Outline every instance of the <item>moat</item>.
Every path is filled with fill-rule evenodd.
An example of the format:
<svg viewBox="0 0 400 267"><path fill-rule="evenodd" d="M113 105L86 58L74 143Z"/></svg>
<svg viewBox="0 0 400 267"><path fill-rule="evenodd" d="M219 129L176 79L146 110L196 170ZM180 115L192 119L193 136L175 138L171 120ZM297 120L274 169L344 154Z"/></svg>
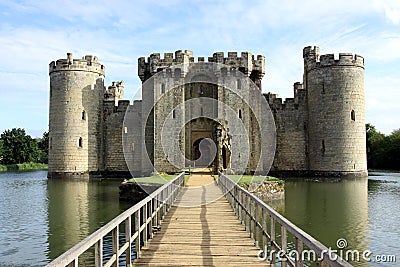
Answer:
<svg viewBox="0 0 400 267"><path fill-rule="evenodd" d="M121 180L47 180L47 171L34 171L36 172L0 173L0 266L42 266L58 256L121 212L129 207L129 204L118 201L118 186ZM269 203L290 220L329 247L336 248L337 238L345 238L349 248L361 250L369 249L375 254L397 255L397 261L400 260L400 246L397 239L400 234L400 215L396 210L400 203L400 173L384 172L371 172L368 180L347 180L340 182L326 182L314 179L308 181L290 180L285 183L285 200ZM384 266L381 264L371 263L370 266Z"/></svg>

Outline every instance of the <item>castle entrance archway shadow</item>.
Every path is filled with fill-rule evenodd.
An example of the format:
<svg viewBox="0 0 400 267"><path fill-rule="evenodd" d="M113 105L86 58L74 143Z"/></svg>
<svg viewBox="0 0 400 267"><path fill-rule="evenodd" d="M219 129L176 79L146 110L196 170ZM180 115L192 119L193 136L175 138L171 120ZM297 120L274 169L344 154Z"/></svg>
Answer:
<svg viewBox="0 0 400 267"><path fill-rule="evenodd" d="M212 140L208 138L198 138L193 144L192 148L193 154L193 158L196 162L196 166L201 167L207 167L211 166L214 161L216 154L213 148Z"/></svg>

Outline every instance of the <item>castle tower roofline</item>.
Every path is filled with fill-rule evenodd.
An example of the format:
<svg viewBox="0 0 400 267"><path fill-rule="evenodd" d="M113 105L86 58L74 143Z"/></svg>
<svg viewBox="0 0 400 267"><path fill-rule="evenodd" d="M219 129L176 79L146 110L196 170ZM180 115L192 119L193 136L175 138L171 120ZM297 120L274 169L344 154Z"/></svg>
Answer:
<svg viewBox="0 0 400 267"><path fill-rule="evenodd" d="M332 67L334 66L343 67L347 66L352 67L357 67L364 68L364 58L360 55L348 53L339 53L338 59L335 59L335 54L331 54L319 55L319 47L315 46L308 46L303 49L304 66L306 71L309 71L316 68L325 67Z"/></svg>
<svg viewBox="0 0 400 267"><path fill-rule="evenodd" d="M159 53L152 53L147 59L141 56L138 60L138 74L142 81L146 80L150 76L155 74L161 69L167 68L176 65L186 63L194 63L195 59L191 50L179 50L174 53L164 53L164 57L162 59ZM207 62L212 63L219 63L228 65L241 71L248 76L253 72L257 72L257 75L260 79L265 73L265 57L261 55L255 56L248 52L241 52L241 56L239 58L237 52L229 52L227 57L224 56L224 52L215 52L212 56L207 58ZM198 57L197 62L206 62L204 57Z"/></svg>
<svg viewBox="0 0 400 267"><path fill-rule="evenodd" d="M49 65L49 74L60 71L80 71L93 72L105 76L105 66L98 62L98 58L96 56L88 55L85 56L80 59L73 59L72 53L67 53L67 59L59 59L56 61L52 61Z"/></svg>

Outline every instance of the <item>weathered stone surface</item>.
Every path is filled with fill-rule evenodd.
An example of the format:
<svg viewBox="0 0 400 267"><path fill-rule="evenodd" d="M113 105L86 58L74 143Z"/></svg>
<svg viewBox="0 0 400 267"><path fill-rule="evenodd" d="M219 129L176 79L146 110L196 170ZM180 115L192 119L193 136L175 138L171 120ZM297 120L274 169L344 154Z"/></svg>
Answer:
<svg viewBox="0 0 400 267"><path fill-rule="evenodd" d="M276 181L264 181L260 183L253 183L241 185L244 188L259 198L265 200L271 200L284 199L285 194L284 187L284 183L282 182L280 183Z"/></svg>
<svg viewBox="0 0 400 267"><path fill-rule="evenodd" d="M82 59L73 59L70 53L66 58L50 63L49 174L59 177L95 174L128 173L137 176L155 171L174 172L179 168L170 164L171 156L183 166L190 164L197 156L196 144L203 138L213 140L217 147L217 155L214 160L214 170L224 170L234 173L239 170L240 157L250 157L250 162L245 169L249 174L257 170L257 162L260 157L260 144L263 138L255 118L261 116L260 103L255 101L255 108L252 112L245 100L250 98L254 91L248 83L243 84L232 78L240 74L250 78L257 88L261 88L261 81L265 71L265 58L243 51L240 56L235 52L229 52L226 58L222 52L214 53L207 62L222 63L230 67L216 67L205 80L193 70L182 68L178 64L194 62L193 51L179 50L174 53L166 53L163 58L157 53L138 60L138 74L143 83L142 98L131 105L129 101L123 100L124 82L114 82L106 89L104 85L105 67L98 62L97 57L86 56ZM294 83L294 97L283 100L273 93L263 94L272 112L276 127L276 152L271 171L277 175L358 176L366 175L364 72L364 60L360 55L340 54L338 60L332 55L319 55L319 47L307 47L303 49L304 67L303 83ZM171 128L182 129L177 136L166 136L167 149L177 150L171 155L166 155L162 146L162 129L172 116L175 123ZM235 111L235 119L239 118L244 126L242 131L248 133L248 150L240 141L241 136L232 136L234 128L228 109ZM205 102L205 97L224 103L225 107ZM197 62L201 62L199 69L208 67L204 57L200 57ZM187 124L184 118L198 117ZM187 158L180 163L179 153ZM179 106L190 100L191 106ZM225 90L219 83L234 90ZM126 112L130 120L124 122ZM262 164L261 170L267 171ZM125 151L122 144L125 139ZM237 153L231 153L235 147ZM238 98L237 91L242 92Z"/></svg>
<svg viewBox="0 0 400 267"><path fill-rule="evenodd" d="M50 81L49 147L49 177L54 172L61 172L81 174L100 171L103 167L102 146L102 141L103 127L102 123L103 111L103 100L105 69L97 60L97 57L90 56L86 56L82 59L73 59L72 54L68 54L67 59L62 59L51 62L49 67Z"/></svg>

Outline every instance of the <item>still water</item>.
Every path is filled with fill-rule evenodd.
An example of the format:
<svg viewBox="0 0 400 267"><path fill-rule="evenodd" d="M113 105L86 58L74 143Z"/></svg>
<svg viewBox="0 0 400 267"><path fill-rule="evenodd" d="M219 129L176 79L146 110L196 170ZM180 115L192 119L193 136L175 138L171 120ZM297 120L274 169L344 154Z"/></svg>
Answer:
<svg viewBox="0 0 400 267"><path fill-rule="evenodd" d="M344 256L347 250L358 250L361 254L367 250L372 252L371 262L362 261L349 261L355 266L400 266L400 173L380 172L370 172L368 179L345 180L338 182L329 182L316 179L300 180L290 180L285 183L285 199L268 203L287 218L328 247L342 252ZM387 258L392 255L396 256L396 262L376 262L375 256L382 256L381 259ZM348 245L342 249L337 244L338 239L344 239ZM349 260L353 259L350 254Z"/></svg>
<svg viewBox="0 0 400 267"><path fill-rule="evenodd" d="M0 173L0 267L9 266L42 266L62 253L120 213L128 208L130 204L118 202L118 186L121 180L47 180L47 171L34 171L36 172ZM302 181L296 180L287 181L285 185L286 195L284 200L270 203L290 220L329 247L336 249L336 241L340 238L345 238L348 244L347 249L370 250L375 255L397 255L397 263L363 263L351 262L356 266L400 266L400 173L374 173L370 174L369 179L347 180L339 182L329 182L317 180Z"/></svg>
<svg viewBox="0 0 400 267"><path fill-rule="evenodd" d="M121 180L47 180L47 171L36 171L32 172L0 173L0 266L42 266L54 259L129 207L128 203L119 203L118 194L118 186Z"/></svg>

